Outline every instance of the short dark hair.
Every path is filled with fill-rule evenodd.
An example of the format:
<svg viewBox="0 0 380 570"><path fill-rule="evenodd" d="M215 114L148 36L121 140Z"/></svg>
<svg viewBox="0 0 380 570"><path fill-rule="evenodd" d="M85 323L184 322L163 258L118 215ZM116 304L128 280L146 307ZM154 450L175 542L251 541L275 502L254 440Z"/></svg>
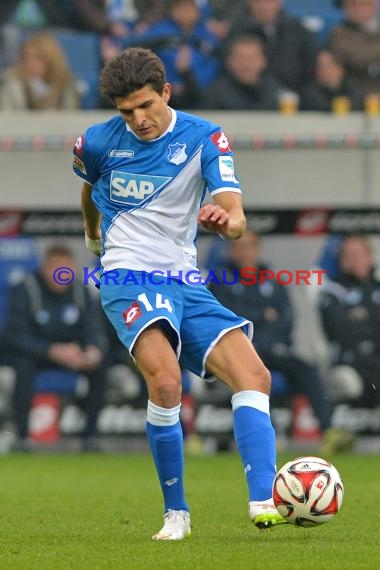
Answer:
<svg viewBox="0 0 380 570"><path fill-rule="evenodd" d="M45 258L48 258L53 256L66 257L74 259L74 254L72 249L68 246L60 244L55 243L48 248L45 253Z"/></svg>
<svg viewBox="0 0 380 570"><path fill-rule="evenodd" d="M114 102L116 97L127 97L132 93L150 84L157 93L162 94L166 78L165 69L162 61L155 53L148 49L137 47L126 49L107 63L104 68L100 80L100 88L101 94Z"/></svg>

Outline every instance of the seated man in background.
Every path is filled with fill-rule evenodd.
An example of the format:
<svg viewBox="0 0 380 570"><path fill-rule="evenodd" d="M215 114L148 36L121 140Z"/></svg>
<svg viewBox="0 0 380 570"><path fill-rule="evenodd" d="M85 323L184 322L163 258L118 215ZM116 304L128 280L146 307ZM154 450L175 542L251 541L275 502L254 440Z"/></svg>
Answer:
<svg viewBox="0 0 380 570"><path fill-rule="evenodd" d="M59 283L59 274L54 272L60 268L64 269L64 279L70 278L69 271L75 271L75 262L71 250L64 246L52 246L47 252L38 273L27 275L21 283L13 287L10 295L8 313L4 329L4 340L6 348L9 352L9 361L16 372L16 383L14 395L14 406L16 426L20 450L28 450L33 448L28 437L28 419L34 391L34 381L37 371L54 369L74 371L85 375L89 381L89 389L86 402L87 425L83 435L83 450L97 450L96 438L97 419L104 391L103 344L104 339L97 304L91 297L89 292L77 276L72 283L68 280L69 284Z"/></svg>
<svg viewBox="0 0 380 570"><path fill-rule="evenodd" d="M258 36L264 43L270 71L287 89L298 93L302 86L311 79L314 67L317 48L316 40L297 18L290 16L283 7L283 0L245 0L239 3L240 9L233 10L230 32L228 38L243 34L252 34Z"/></svg>
<svg viewBox="0 0 380 570"><path fill-rule="evenodd" d="M342 4L345 14L345 19L343 23L332 30L330 41L330 48L340 59L349 75L361 83L366 93L380 93L380 21L378 13L378 0L343 0Z"/></svg>
<svg viewBox="0 0 380 570"><path fill-rule="evenodd" d="M338 56L327 50L321 50L317 57L315 75L314 79L301 90L301 110L329 112L336 110L336 103L338 98L344 98L348 100L348 104L349 110L356 111L362 111L364 95L360 83L353 78L348 77L343 65Z"/></svg>
<svg viewBox="0 0 380 570"><path fill-rule="evenodd" d="M253 341L255 347L266 366L272 371L279 371L285 376L291 393L307 395L323 435L321 453L327 455L344 448L352 442L352 437L341 430L331 428L331 406L324 389L322 380L316 367L296 355L292 346L293 311L285 286L278 283L276 279L266 280L262 283L244 285L241 277L235 278L243 268L256 268L256 275L267 267L261 262L261 249L259 235L248 229L243 237L229 244L229 258L224 269L224 277L219 277L220 284L212 283L210 289L219 300L230 309L239 313L253 321L255 327Z"/></svg>
<svg viewBox="0 0 380 570"><path fill-rule="evenodd" d="M320 313L324 331L333 348L331 384L337 400L351 400L361 405L371 407L380 405L380 282L375 275L374 259L370 243L364 235L348 235L342 241L339 252L339 262L340 272L334 280L326 283L320 296Z"/></svg>
<svg viewBox="0 0 380 570"><path fill-rule="evenodd" d="M264 51L264 47L261 40L255 36L246 35L238 36L230 41L224 63L225 71L210 86L205 89L200 105L204 109L278 111L280 96L285 89L272 75L267 69L267 61Z"/></svg>

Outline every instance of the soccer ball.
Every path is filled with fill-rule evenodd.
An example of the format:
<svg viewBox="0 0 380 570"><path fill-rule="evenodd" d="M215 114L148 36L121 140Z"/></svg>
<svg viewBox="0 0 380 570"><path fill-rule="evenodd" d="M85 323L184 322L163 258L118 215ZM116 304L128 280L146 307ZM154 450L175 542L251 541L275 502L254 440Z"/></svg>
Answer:
<svg viewBox="0 0 380 570"><path fill-rule="evenodd" d="M321 525L331 520L338 513L343 501L344 487L340 476L336 468L325 460L318 457L307 456L295 459L285 464L277 473L273 487L273 499L278 512L291 523L297 526L310 527Z"/></svg>

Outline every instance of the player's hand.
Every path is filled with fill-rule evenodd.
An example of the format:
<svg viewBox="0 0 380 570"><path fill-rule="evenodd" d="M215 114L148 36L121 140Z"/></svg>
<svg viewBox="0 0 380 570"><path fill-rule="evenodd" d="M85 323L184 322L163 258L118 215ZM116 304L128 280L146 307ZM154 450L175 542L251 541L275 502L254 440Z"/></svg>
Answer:
<svg viewBox="0 0 380 570"><path fill-rule="evenodd" d="M102 239L100 238L93 239L91 238L86 234L85 235L85 240L86 248L90 251L96 255L100 256L102 248Z"/></svg>
<svg viewBox="0 0 380 570"><path fill-rule="evenodd" d="M200 225L209 232L213 232L222 234L228 229L229 219L229 215L221 206L214 204L207 204L199 210L197 221Z"/></svg>

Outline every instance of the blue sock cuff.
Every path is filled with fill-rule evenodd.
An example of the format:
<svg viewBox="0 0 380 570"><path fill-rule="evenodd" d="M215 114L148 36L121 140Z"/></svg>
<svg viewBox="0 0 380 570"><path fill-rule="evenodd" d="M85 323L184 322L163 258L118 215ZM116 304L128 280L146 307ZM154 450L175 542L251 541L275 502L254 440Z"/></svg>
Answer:
<svg viewBox="0 0 380 570"><path fill-rule="evenodd" d="M233 395L231 400L232 406L232 410L234 411L241 407L247 407L254 408L260 411L269 415L269 396L266 394L258 391L252 390L245 390L237 393Z"/></svg>

